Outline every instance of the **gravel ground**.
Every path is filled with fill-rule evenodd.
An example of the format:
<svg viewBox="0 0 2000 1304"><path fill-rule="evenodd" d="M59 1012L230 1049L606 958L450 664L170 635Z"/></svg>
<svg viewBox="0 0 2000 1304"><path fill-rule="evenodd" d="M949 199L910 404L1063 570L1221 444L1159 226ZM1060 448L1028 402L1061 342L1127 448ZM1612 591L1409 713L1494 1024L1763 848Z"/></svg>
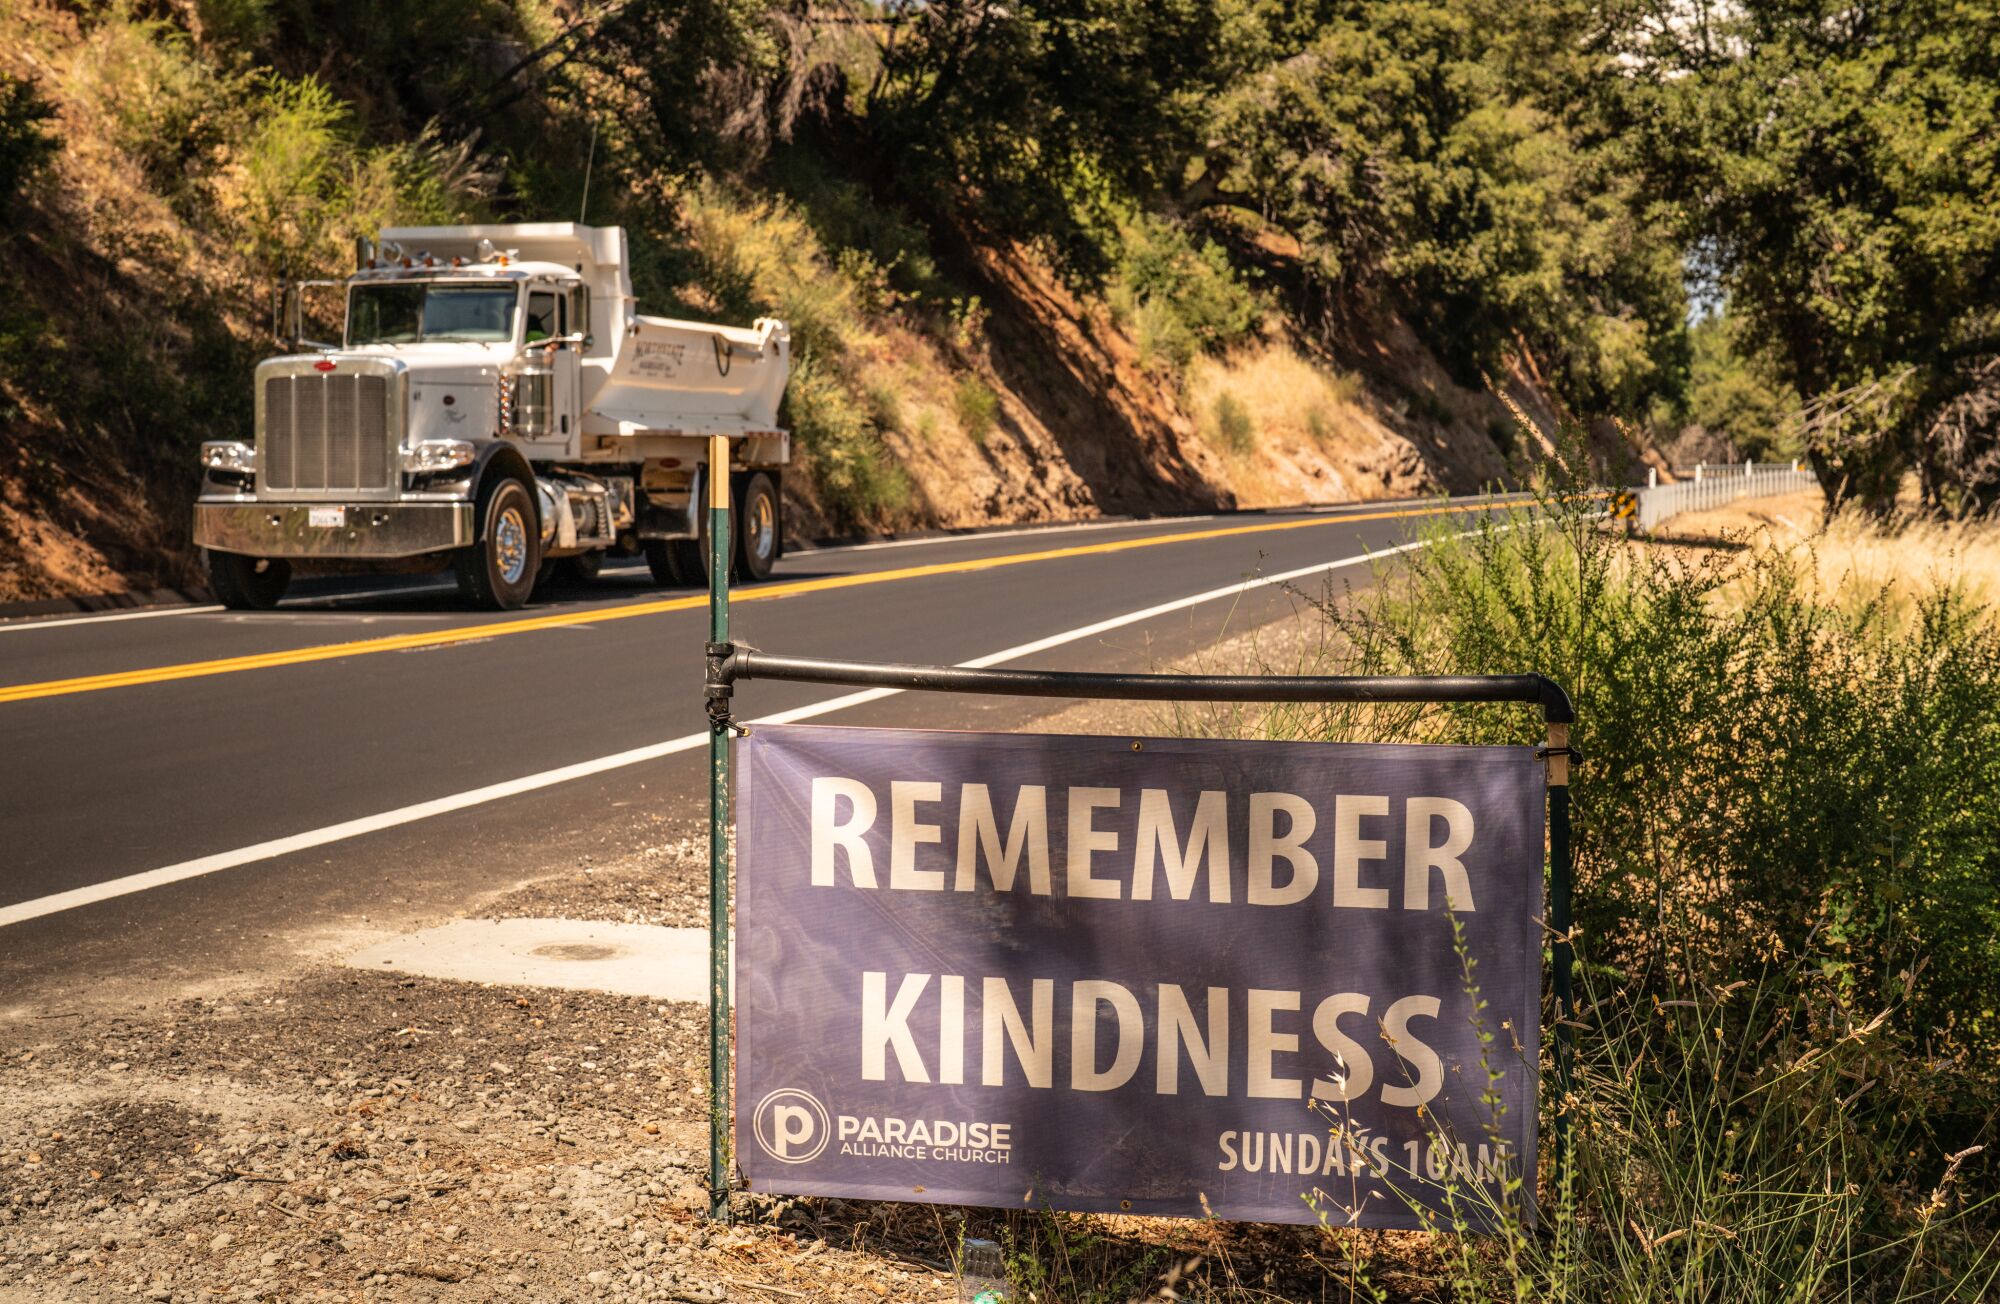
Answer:
<svg viewBox="0 0 2000 1304"><path fill-rule="evenodd" d="M1022 1301L1161 1299L1310 1300L1346 1298L1322 1262L1341 1259L1331 1239L1313 1231L1231 1224L967 1211L926 1206L738 1195L736 1227L706 1222L706 1008L587 992L490 986L354 970L311 956L218 996L155 998L113 1014L53 1007L0 1026L0 1304L74 1300L716 1301L948 1301L958 1297L949 1262L961 1235L991 1236L1014 1250ZM700 927L706 920L706 828L687 822L635 855L593 862L481 903L472 913ZM1078 704L1041 721L1038 732L1158 732L1169 720L1114 704ZM1365 1240L1377 1282L1423 1275L1425 1252L1406 1237L1378 1234ZM1258 652L1290 650L1302 636L1266 629Z"/></svg>
<svg viewBox="0 0 2000 1304"><path fill-rule="evenodd" d="M490 986L376 973L307 960L290 973L223 998L179 999L110 1016L52 1011L0 1028L0 1304L76 1300L372 1300L946 1301L958 1298L949 1263L960 1235L987 1235L1017 1248L1043 1278L1023 1300L1320 1299L1328 1286L1314 1257L1329 1247L1306 1232L1253 1226L962 1211L909 1205L737 1195L737 1227L706 1223L706 1008L578 991ZM484 904L481 917L546 916L676 925L701 923L706 840L694 829L628 861L582 867Z"/></svg>

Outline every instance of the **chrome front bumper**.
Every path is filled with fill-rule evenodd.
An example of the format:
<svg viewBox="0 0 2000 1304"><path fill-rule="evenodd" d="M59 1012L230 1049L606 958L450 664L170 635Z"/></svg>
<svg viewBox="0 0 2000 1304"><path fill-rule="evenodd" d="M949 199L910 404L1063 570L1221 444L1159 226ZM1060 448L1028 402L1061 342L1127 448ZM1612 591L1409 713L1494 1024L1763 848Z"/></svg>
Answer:
<svg viewBox="0 0 2000 1304"><path fill-rule="evenodd" d="M193 541L202 548L269 558L399 558L459 548L474 542L472 504L455 502L426 503L275 504L196 502ZM341 514L337 524L327 520L335 510Z"/></svg>

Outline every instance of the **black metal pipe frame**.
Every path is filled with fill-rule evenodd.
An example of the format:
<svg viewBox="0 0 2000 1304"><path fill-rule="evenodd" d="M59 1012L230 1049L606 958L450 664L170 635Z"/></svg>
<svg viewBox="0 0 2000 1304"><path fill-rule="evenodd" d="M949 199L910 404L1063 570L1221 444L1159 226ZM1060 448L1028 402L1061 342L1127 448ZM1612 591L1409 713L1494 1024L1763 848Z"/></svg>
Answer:
<svg viewBox="0 0 2000 1304"><path fill-rule="evenodd" d="M1546 724L1572 724L1575 718L1571 699L1558 683L1540 674L1422 677L1368 676L1311 677L1124 674L1030 670L1009 670L843 660L774 654L737 646L718 658L710 681L729 685L738 680L761 679L998 695L1104 699L1321 703L1517 702L1540 705Z"/></svg>
<svg viewBox="0 0 2000 1304"><path fill-rule="evenodd" d="M1547 745L1538 752L1548 763L1550 864L1548 914L1556 1014L1555 1037L1558 1086L1554 1144L1554 1184L1560 1194L1566 1172L1574 1011L1571 918L1572 877L1569 766L1581 756L1568 743L1576 712L1569 695L1557 682L1541 674L1420 677L1370 676L1235 676L1128 674L976 668L787 656L716 641L708 646L706 683L711 717L718 730L730 728L729 703L736 681L756 679L996 695L1099 699L1319 703L1462 703L1507 702L1539 705L1547 730Z"/></svg>

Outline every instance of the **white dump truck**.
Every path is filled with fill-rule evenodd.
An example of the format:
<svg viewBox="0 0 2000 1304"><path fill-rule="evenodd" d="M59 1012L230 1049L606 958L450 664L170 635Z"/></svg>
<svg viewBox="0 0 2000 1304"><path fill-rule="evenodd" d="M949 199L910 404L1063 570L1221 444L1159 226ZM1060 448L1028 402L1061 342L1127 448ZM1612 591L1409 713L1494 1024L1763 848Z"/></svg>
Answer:
<svg viewBox="0 0 2000 1304"><path fill-rule="evenodd" d="M608 554L643 555L660 584L704 581L708 437L726 435L731 453L735 570L750 579L766 577L783 549L780 478L791 448L776 420L790 365L787 326L767 318L746 329L643 316L636 312L623 229L545 223L389 228L357 249L357 268L347 279L287 286L280 301L281 336L294 351L256 368L254 438L203 444L204 481L193 524L216 597L231 608L268 608L282 597L295 565L405 570L450 564L466 599L483 608L518 608L559 565L588 578ZM316 285L345 293L345 333L339 345L301 340L302 291Z"/></svg>

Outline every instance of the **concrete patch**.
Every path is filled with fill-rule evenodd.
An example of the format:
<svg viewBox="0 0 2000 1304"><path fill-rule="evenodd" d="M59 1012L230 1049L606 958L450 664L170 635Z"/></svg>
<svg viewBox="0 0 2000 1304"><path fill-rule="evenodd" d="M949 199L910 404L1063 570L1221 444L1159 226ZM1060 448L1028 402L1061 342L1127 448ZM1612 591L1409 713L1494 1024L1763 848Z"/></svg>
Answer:
<svg viewBox="0 0 2000 1304"><path fill-rule="evenodd" d="M515 918L495 920L463 919L380 943L343 958L351 967L472 982L591 990L670 1001L705 1002L708 997L708 934L706 930L591 921Z"/></svg>

